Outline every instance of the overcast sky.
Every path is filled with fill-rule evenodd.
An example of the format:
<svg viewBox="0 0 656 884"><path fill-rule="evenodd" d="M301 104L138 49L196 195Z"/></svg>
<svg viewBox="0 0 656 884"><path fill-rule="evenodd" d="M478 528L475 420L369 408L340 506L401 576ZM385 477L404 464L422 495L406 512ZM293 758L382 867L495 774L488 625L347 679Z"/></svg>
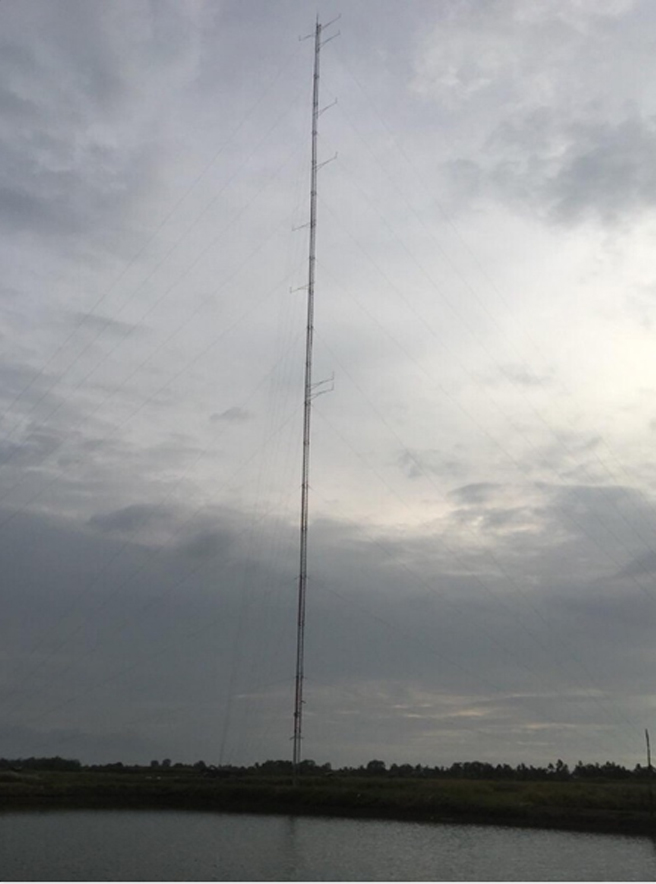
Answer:
<svg viewBox="0 0 656 884"><path fill-rule="evenodd" d="M315 379L335 379L314 403L304 756L341 765L370 760L441 764L474 759L545 764L553 759L644 762L644 728L654 727L656 592L656 270L656 9L650 0L351 0L320 5L323 23L342 13L321 58L321 114L319 160L331 160L319 172ZM0 756L59 754L88 761L192 761L247 763L291 755L295 635L312 73L315 5L303 0L4 0L0 6L0 336L0 551L2 575Z"/></svg>

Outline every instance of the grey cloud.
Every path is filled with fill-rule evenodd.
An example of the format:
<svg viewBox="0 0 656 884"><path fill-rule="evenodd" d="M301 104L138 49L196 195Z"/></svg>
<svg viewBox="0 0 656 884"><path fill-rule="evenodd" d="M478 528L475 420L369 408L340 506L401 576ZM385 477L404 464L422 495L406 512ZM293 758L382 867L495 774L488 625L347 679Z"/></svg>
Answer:
<svg viewBox="0 0 656 884"><path fill-rule="evenodd" d="M171 515L159 507L147 504L136 504L107 513L94 515L89 520L89 525L104 532L134 535L145 529L171 524Z"/></svg>
<svg viewBox="0 0 656 884"><path fill-rule="evenodd" d="M49 430L44 429L30 432L19 442L8 441L0 443L0 464L4 465L9 462L16 467L24 467L38 465L60 448L62 441L61 437Z"/></svg>
<svg viewBox="0 0 656 884"><path fill-rule="evenodd" d="M9 399L19 395L27 385L33 382L37 371L31 366L20 362L10 363L6 360L0 368L0 393Z"/></svg>
<svg viewBox="0 0 656 884"><path fill-rule="evenodd" d="M9 51L6 64L17 67L25 79L36 76L45 81L51 65L62 72L69 99L73 96L106 111L116 110L118 101L126 94L128 86L121 64L121 47L115 40L116 33L112 13L106 8L97 9L77 0L64 0L55 8L46 3L31 10L14 10L5 27L5 46ZM29 23L48 35L48 45L36 38L28 49L16 42L21 29ZM136 29L142 24L138 8L132 22ZM76 76L70 76L71 69Z"/></svg>
<svg viewBox="0 0 656 884"><path fill-rule="evenodd" d="M545 218L557 223L572 224L592 220L609 226L637 212L651 211L656 204L656 175L651 161L656 147L656 127L653 120L635 115L618 121L562 122L555 111L548 114L539 117L531 113L499 129L490 140L485 151L489 159L484 162L462 158L450 162L449 171L453 186L464 195L488 194L503 198L524 209L540 211ZM536 126L541 135L536 138Z"/></svg>
<svg viewBox="0 0 656 884"><path fill-rule="evenodd" d="M82 755L87 760L109 760L124 752L147 762L147 754L216 760L217 735L228 726L230 760L248 760L236 719L225 723L225 699L230 695L230 671L235 670L233 703L249 712L249 740L265 739L269 753L284 755L290 725L295 620L296 527L264 521L257 544L239 513L231 520L228 511L187 532L184 542L126 547L110 532L87 533L62 520L22 515L5 529L0 561L8 578L2 632L6 659L1 686L7 728L28 728L34 714L46 754L48 741L57 739L62 754ZM440 534L404 539L382 533L372 538L350 525L319 522L313 534L311 598L308 606L307 661L308 754L350 764L356 755L367 757L383 725L388 755L401 760L433 760L437 751L456 751L454 734L459 734L462 755L475 757L485 750L498 759L517 756L517 734L526 730L526 758L583 754L586 725L612 725L613 717L603 714L652 694L648 677L635 678L651 652L651 625L634 598L620 592L600 600L587 574L558 582L552 569L526 593L511 589L481 569L481 561L464 545L460 555L476 563L482 584L472 576L454 573L451 554L440 549ZM531 728L557 723L581 730L581 738L556 732L545 743L530 740ZM573 703L578 690L601 690L602 704ZM13 754L15 744L6 730L0 754ZM576 555L566 544L554 552L566 558ZM273 538L284 556L271 556ZM626 655L626 639L633 641L634 653ZM449 750L434 746L439 734Z"/></svg>
<svg viewBox="0 0 656 884"><path fill-rule="evenodd" d="M149 97L143 89L158 78L139 78L136 71L156 67L161 77L161 95L167 96L166 78L179 62L179 52L170 52L175 44L184 55L190 40L187 30L173 27L181 13L173 6L134 4L130 21L131 38L127 42L120 26L120 9L64 1L55 7L48 4L15 7L4 12L3 64L6 82L13 84L0 97L0 103L11 109L12 138L2 138L0 188L0 222L7 231L25 231L54 239L80 233L90 239L101 236L111 248L117 229L130 224L150 192L162 148L158 133L162 136L168 118L157 115L155 95ZM33 34L48 33L47 43L36 37L28 50L22 41L26 29ZM122 137L135 119L144 130L142 138ZM181 75L175 85L182 89L185 81ZM144 57L143 46L148 46L149 57ZM145 33L152 39L138 40Z"/></svg>
<svg viewBox="0 0 656 884"><path fill-rule="evenodd" d="M505 529L512 527L523 528L526 524L528 519L534 514L534 510L529 508L521 507L510 507L508 508L495 508L488 510L484 517L484 523L490 530Z"/></svg>
<svg viewBox="0 0 656 884"><path fill-rule="evenodd" d="M496 483L484 482L470 484L450 491L450 496L456 498L459 502L467 504L476 504L485 502L491 499L500 488L501 486Z"/></svg>
<svg viewBox="0 0 656 884"><path fill-rule="evenodd" d="M558 526L559 533L564 532L570 537L570 544L574 544L575 536L581 544L581 563L587 561L591 573L610 575L620 572L624 576L638 577L650 559L653 545L651 539L656 528L654 504L650 498L634 488L608 485L544 486L547 497L543 510L546 519L551 521L554 527ZM636 565L636 558L641 565Z"/></svg>
<svg viewBox="0 0 656 884"><path fill-rule="evenodd" d="M611 474L609 481L609 470L597 453L602 443L602 437L596 434L562 431L551 431L552 440L546 444L534 447L530 454L523 457L523 462L529 472L545 469L562 481L566 477L577 482L577 487L581 487L586 483L609 484L615 477Z"/></svg>
<svg viewBox="0 0 656 884"><path fill-rule="evenodd" d="M501 371L506 378L512 382L524 387L533 388L538 388L548 386L553 382L551 377L539 374L533 371L526 365L506 365L501 367Z"/></svg>
<svg viewBox="0 0 656 884"><path fill-rule="evenodd" d="M549 497L534 485L525 486L509 483L480 482L459 487L449 492L449 497L456 505L446 520L446 525L452 528L473 526L476 531L488 532L499 545L498 549L508 552L517 544L516 553L527 552L529 547L544 533L545 525L544 503ZM532 539L526 542L526 532Z"/></svg>
<svg viewBox="0 0 656 884"><path fill-rule="evenodd" d="M528 528L533 529L542 527L541 511L539 508L524 506L491 506L483 500L478 503L472 502L452 513L451 519L454 524L468 525L475 524L478 530L488 531L499 539L497 534L516 531L522 532Z"/></svg>
<svg viewBox="0 0 656 884"><path fill-rule="evenodd" d="M632 495L632 488L610 485L572 485L560 487L555 489L559 502L595 509L603 502L614 504L620 502L625 495Z"/></svg>
<svg viewBox="0 0 656 884"><path fill-rule="evenodd" d="M53 168L62 162L69 166L73 164L73 156L66 156L68 135L64 129L56 151L60 155L37 159L35 150L26 150L24 146L12 157L6 148L1 152L5 181L0 180L0 222L8 232L27 232L52 237L68 236L72 234L99 232L115 222L114 216L123 214L150 180L149 157L144 151L139 154L115 152L104 159L90 146L85 162L81 161L76 171Z"/></svg>
<svg viewBox="0 0 656 884"><path fill-rule="evenodd" d="M98 314L79 312L74 312L71 318L74 326L100 333L107 333L121 336L129 333L133 333L138 328L133 324Z"/></svg>
<svg viewBox="0 0 656 884"><path fill-rule="evenodd" d="M186 539L180 544L179 548L184 555L191 558L202 559L207 559L216 557L220 553L224 553L231 545L231 537L225 532L205 530L200 532L194 536Z"/></svg>
<svg viewBox="0 0 656 884"><path fill-rule="evenodd" d="M653 208L656 202L656 172L653 165L653 158L656 147L656 127L653 120L636 117L613 124L580 125L572 129L572 145L557 170L548 177L545 183L545 195L551 202L550 212L557 220L567 222L578 221L590 216L598 218L606 223L612 223L633 212Z"/></svg>
<svg viewBox="0 0 656 884"><path fill-rule="evenodd" d="M32 100L24 98L4 87L0 87L0 108L3 115L18 118L25 118L30 116L35 110L35 105ZM0 45L0 54L3 50Z"/></svg>
<svg viewBox="0 0 656 884"><path fill-rule="evenodd" d="M93 733L80 729L66 728L40 729L34 727L8 726L0 729L0 741L3 756L11 758L42 757L62 753L68 757L72 754L77 758L89 761L100 760L128 762L131 759L145 759L149 756L155 757L161 746L154 740L145 735L127 731Z"/></svg>
<svg viewBox="0 0 656 884"><path fill-rule="evenodd" d="M75 222L71 214L65 210L64 203L55 197L48 198L45 194L41 195L6 185L0 187L0 220L6 231L14 232L18 231L47 232L73 232L81 228L79 223Z"/></svg>
<svg viewBox="0 0 656 884"><path fill-rule="evenodd" d="M58 435L69 431L78 412L74 404L61 396L50 371L42 365L34 354L34 362L30 361L31 353L23 358L12 359L9 352L0 367L0 399L5 401L4 415L0 420L2 435L6 443L21 442L34 433L39 434L43 432ZM57 417L49 422L48 416L57 409Z"/></svg>
<svg viewBox="0 0 656 884"><path fill-rule="evenodd" d="M182 555L183 559L212 559L227 551L242 529L236 514L228 514L221 512L192 519L185 518L184 511L170 505L135 504L112 511L93 515L87 522L89 527L99 532L120 537L127 536L136 542L168 547L172 556Z"/></svg>
<svg viewBox="0 0 656 884"><path fill-rule="evenodd" d="M466 469L462 462L454 458L446 457L436 450L411 451L407 450L399 453L397 457L397 464L408 478L414 479L426 474L433 474L444 477L453 478L461 478Z"/></svg>
<svg viewBox="0 0 656 884"><path fill-rule="evenodd" d="M94 459L94 465L97 469L100 457L112 453L115 447L109 442L86 435L84 431L91 429L91 422L81 430L80 425L80 411L76 406L43 387L44 378L32 375L25 386L17 392L17 401L14 405L12 420L6 419L3 423L4 441L0 442L0 464L4 468L0 478L0 485L12 486L17 478L25 482L28 478L24 471L35 468L59 470L59 474L54 480L60 488L75 482L75 471L70 471L70 467L82 461Z"/></svg>
<svg viewBox="0 0 656 884"><path fill-rule="evenodd" d="M240 423L249 420L253 415L247 410L237 406L233 406L220 413L215 413L210 416L210 420L213 422L227 422Z"/></svg>
<svg viewBox="0 0 656 884"><path fill-rule="evenodd" d="M7 38L0 40L0 65L7 70L7 72L17 69L24 73L31 74L34 70L36 62L34 50L29 44L13 42Z"/></svg>
<svg viewBox="0 0 656 884"><path fill-rule="evenodd" d="M197 723L206 713L208 695L220 699L211 705L213 719L204 730L211 739L199 742L196 755L216 759L217 735L220 731L221 698L225 698L234 645L233 636L246 596L261 603L245 612L248 633L243 636L243 650L252 670L264 647L268 671L241 672L239 687L256 686L281 676L280 653L270 643L281 628L281 613L293 634L293 593L287 597L292 607L271 608L270 590L275 586L275 573L268 567L253 586L243 585L244 558L231 563L221 556L221 568L216 568L217 546L191 534L189 544L171 548L120 542L109 534L81 532L69 522L20 514L3 532L0 559L8 583L5 646L8 656L0 684L0 691L12 713L6 727L26 728L37 715L45 755L49 738L56 738L62 754L80 754L93 761L116 757L128 743L119 739L112 751L115 736L131 732L130 752L145 751L144 746L158 745L159 754L185 756L184 740L191 718ZM89 688L98 682L105 686L97 696ZM83 735L97 733L95 749ZM277 751L284 755L285 733L281 730L282 744ZM2 746L0 754L8 754L11 749Z"/></svg>
<svg viewBox="0 0 656 884"><path fill-rule="evenodd" d="M652 57L639 4L622 4L599 9L580 4L533 3L528 10L525 3L511 1L493 4L461 3L444 14L420 56L416 87L450 113L457 128L461 113L477 115L476 142L461 142L445 165L454 193L465 201L492 198L556 224L572 225L589 221L609 227L653 209L656 202L656 178L652 161L656 140L656 128L649 99L640 107L649 92L636 74Z"/></svg>
<svg viewBox="0 0 656 884"><path fill-rule="evenodd" d="M646 553L639 555L629 562L619 571L617 576L621 578L626 577L636 577L654 573L656 570L656 551Z"/></svg>

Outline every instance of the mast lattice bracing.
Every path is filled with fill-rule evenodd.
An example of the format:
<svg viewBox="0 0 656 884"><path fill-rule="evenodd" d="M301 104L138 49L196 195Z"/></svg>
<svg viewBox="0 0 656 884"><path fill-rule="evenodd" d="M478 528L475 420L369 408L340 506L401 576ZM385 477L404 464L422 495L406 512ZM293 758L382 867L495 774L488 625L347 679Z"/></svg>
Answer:
<svg viewBox="0 0 656 884"><path fill-rule="evenodd" d="M318 138L320 55L322 26L317 18L314 37L314 58L311 161L309 261L308 272L306 335L301 490L300 545L297 615L297 639L293 745L293 775L296 782L301 756L303 708L304 655L304 645L307 575L307 554L309 498L310 442L312 394L312 359L314 328L314 297L316 250L317 183L317 144Z"/></svg>

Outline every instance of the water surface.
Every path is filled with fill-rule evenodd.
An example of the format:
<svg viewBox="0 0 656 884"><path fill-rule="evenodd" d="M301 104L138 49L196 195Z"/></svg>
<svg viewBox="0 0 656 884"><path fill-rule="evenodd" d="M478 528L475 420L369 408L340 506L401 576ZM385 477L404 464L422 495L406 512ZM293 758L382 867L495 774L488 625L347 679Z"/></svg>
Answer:
<svg viewBox="0 0 656 884"><path fill-rule="evenodd" d="M172 811L91 811L8 812L0 815L0 876L2 880L83 881L186 881L299 880L562 881L656 881L656 847L648 837L599 835L483 826L466 826L384 821Z"/></svg>

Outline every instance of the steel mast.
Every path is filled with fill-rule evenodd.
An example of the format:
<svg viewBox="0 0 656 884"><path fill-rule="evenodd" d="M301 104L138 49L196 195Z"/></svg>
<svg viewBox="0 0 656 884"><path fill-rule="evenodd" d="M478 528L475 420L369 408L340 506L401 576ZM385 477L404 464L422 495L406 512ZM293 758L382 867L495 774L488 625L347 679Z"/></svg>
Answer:
<svg viewBox="0 0 656 884"><path fill-rule="evenodd" d="M293 744L293 779L296 784L301 757L303 704L305 616L306 608L309 496L311 413L313 395L312 364L314 329L314 300L316 253L317 197L317 176L319 165L317 158L319 105L320 56L322 31L330 25L321 25L317 16L314 37L314 57L312 123L309 243L304 391L302 462L300 531L300 551L297 610L297 636Z"/></svg>

